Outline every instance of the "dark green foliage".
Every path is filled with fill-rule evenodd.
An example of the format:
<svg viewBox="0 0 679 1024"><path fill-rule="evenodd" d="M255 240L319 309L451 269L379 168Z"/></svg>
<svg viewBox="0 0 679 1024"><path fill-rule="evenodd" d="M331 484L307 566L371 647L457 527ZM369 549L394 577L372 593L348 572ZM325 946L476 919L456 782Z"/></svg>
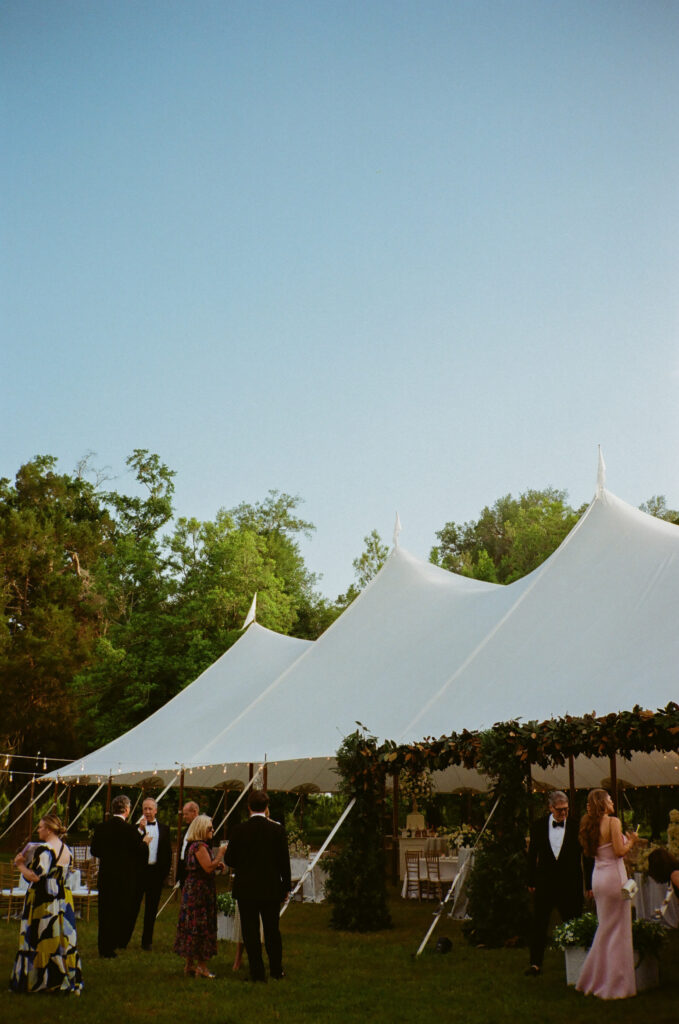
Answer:
<svg viewBox="0 0 679 1024"><path fill-rule="evenodd" d="M338 834L339 851L330 862L326 893L332 908L330 924L333 928L350 931L367 932L390 928L392 923L387 903L385 861L381 823L384 813L380 787L371 784L363 773L367 759L376 752L376 740L357 730L345 739L337 754L337 766L342 778L342 792L348 799L355 797L356 803Z"/></svg>
<svg viewBox="0 0 679 1024"><path fill-rule="evenodd" d="M512 836L506 832L502 837L494 835L484 841L476 856L470 880L468 910L470 920L465 923L464 932L469 941L490 947L520 944L525 941L530 921L530 908L526 883L525 841L523 835Z"/></svg>
<svg viewBox="0 0 679 1024"><path fill-rule="evenodd" d="M558 547L575 524L584 509L575 510L566 504L567 492L550 488L542 490L529 490L514 499L510 494L498 499L492 507L485 507L477 521L471 521L460 525L449 521L436 535L439 543L431 550L430 561L459 574L493 582L507 584L533 571Z"/></svg>

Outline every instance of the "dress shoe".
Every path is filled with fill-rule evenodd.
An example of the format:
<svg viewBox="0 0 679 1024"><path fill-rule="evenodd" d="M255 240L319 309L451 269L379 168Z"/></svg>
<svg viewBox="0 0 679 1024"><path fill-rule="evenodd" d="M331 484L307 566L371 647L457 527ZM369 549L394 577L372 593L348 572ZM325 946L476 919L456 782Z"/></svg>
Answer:
<svg viewBox="0 0 679 1024"><path fill-rule="evenodd" d="M524 972L525 976L534 977L538 976L542 973L542 969L537 965L530 965Z"/></svg>
<svg viewBox="0 0 679 1024"><path fill-rule="evenodd" d="M151 952L152 950L152 945L150 944L142 944L141 949L144 951Z"/></svg>

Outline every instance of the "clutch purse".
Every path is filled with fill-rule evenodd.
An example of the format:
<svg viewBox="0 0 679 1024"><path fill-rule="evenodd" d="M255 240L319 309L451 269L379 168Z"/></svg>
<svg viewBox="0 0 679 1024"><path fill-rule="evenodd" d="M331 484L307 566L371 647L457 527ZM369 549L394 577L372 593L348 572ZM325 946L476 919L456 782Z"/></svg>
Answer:
<svg viewBox="0 0 679 1024"><path fill-rule="evenodd" d="M636 882L632 877L621 887L621 892L623 899L632 900L638 891L638 886Z"/></svg>

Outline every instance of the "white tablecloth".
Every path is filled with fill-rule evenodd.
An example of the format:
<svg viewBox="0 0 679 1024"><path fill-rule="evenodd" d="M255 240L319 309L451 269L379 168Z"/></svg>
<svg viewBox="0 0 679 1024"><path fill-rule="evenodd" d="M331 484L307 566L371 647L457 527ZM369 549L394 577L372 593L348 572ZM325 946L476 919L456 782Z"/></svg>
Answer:
<svg viewBox="0 0 679 1024"><path fill-rule="evenodd" d="M650 919L654 918L656 912L663 904L669 887L664 883L658 883L639 872L635 872L634 876L638 889L633 901L636 912L638 918ZM675 895L670 902L663 918L668 927L679 927L679 902Z"/></svg>
<svg viewBox="0 0 679 1024"><path fill-rule="evenodd" d="M325 882L328 874L318 863L304 881L301 893L303 902L321 903L325 898ZM293 883L293 888L307 869L313 857L308 858L291 858L291 871Z"/></svg>

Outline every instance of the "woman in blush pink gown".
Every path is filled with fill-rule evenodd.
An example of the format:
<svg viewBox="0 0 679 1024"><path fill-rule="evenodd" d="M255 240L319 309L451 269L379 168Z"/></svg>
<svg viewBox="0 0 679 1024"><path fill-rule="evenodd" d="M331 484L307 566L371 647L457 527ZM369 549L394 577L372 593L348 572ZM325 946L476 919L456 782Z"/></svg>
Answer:
<svg viewBox="0 0 679 1024"><path fill-rule="evenodd" d="M614 805L606 790L597 789L590 792L587 803L587 811L581 822L579 834L584 853L595 858L592 888L596 904L598 925L594 940L582 968L576 987L578 991L605 999L618 999L636 995L636 988L632 934L632 903L623 897L621 890L628 878L622 858L638 840L635 833L623 835L620 820L613 816Z"/></svg>

